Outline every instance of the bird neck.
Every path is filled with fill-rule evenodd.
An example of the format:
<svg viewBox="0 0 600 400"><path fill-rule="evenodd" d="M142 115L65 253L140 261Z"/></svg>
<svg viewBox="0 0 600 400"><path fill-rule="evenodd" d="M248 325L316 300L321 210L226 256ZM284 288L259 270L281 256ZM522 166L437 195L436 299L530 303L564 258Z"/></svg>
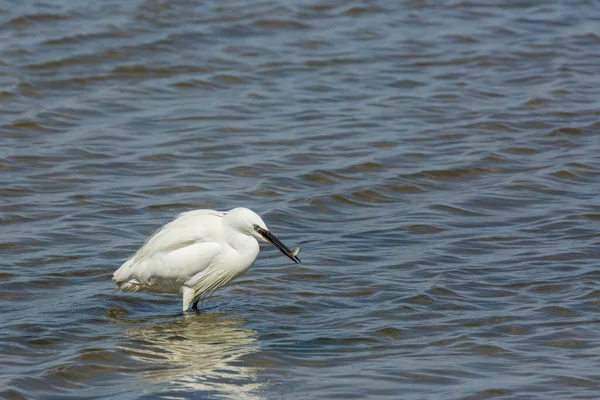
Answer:
<svg viewBox="0 0 600 400"><path fill-rule="evenodd" d="M256 259L259 252L259 245L255 238L243 234L236 230L232 232L226 233L227 242L234 251L229 253L232 258L231 261L232 262L231 267L235 268L235 269L239 275L249 269Z"/></svg>
<svg viewBox="0 0 600 400"><path fill-rule="evenodd" d="M225 226L225 239L230 246L237 251L241 253L252 252L256 249L258 249L258 244L256 240L252 237L244 234L233 228Z"/></svg>

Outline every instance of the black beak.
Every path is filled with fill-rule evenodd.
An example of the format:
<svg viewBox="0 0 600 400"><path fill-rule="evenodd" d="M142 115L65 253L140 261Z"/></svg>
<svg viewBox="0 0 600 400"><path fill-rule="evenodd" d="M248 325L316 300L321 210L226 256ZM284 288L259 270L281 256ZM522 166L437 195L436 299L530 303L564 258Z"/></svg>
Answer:
<svg viewBox="0 0 600 400"><path fill-rule="evenodd" d="M261 228L256 228L257 232L262 235L265 239L276 247L284 254L296 263L298 264L301 263L300 259L296 256L292 254L292 250L291 250L286 246L269 231Z"/></svg>

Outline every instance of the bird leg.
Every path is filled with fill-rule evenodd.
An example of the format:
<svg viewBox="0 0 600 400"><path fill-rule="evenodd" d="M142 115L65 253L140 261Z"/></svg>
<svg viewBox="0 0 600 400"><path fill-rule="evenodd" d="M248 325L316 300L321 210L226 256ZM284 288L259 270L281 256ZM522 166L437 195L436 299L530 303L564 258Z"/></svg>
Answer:
<svg viewBox="0 0 600 400"><path fill-rule="evenodd" d="M199 300L198 300L194 302L193 301L192 309L198 309L198 304Z"/></svg>

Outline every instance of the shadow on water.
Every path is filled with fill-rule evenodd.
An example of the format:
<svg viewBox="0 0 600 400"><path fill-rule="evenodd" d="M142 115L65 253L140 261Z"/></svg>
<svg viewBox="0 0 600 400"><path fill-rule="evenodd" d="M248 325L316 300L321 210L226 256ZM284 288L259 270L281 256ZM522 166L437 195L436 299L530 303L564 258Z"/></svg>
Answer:
<svg viewBox="0 0 600 400"><path fill-rule="evenodd" d="M124 335L119 349L124 355L147 366L143 373L139 374L142 386L148 385L155 387L149 390L154 393L157 388L165 394L187 392L202 393L225 398L261 398L260 392L265 382L260 382L256 369L245 364L241 357L260 351L257 338L258 332L243 328L245 322L242 318L229 316L222 314L191 313L180 316L157 316L139 319L125 319L120 310L111 310L107 314L116 324L120 325Z"/></svg>

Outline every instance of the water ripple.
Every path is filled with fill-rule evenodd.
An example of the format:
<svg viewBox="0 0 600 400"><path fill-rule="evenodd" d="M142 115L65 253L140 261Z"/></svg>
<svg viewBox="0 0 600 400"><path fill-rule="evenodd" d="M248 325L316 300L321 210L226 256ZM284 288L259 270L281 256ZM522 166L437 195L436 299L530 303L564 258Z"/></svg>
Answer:
<svg viewBox="0 0 600 400"><path fill-rule="evenodd" d="M84 397L145 398L290 398L320 395L329 398L467 398L597 398L598 256L599 115L595 90L599 37L592 28L599 7L590 2L559 3L459 1L447 2L290 2L185 3L144 0L134 3L0 5L3 45L0 54L2 217L4 264L0 273L1 333L0 398ZM265 246L256 265L233 286L216 294L197 314L179 315L179 296L148 294L113 294L109 275L156 229L182 211L197 208L226 209L241 205L256 209L284 242L301 245L303 265L289 265L279 253Z"/></svg>

